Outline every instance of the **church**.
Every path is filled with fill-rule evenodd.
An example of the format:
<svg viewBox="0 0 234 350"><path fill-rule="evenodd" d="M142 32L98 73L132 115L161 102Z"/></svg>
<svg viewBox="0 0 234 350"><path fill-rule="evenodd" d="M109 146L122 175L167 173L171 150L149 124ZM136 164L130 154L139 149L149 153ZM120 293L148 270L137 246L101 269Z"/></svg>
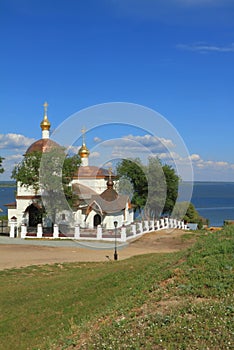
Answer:
<svg viewBox="0 0 234 350"><path fill-rule="evenodd" d="M115 188L118 181L112 170L89 165L89 151L86 145L85 138L85 130L82 130L83 135L82 144L78 152L81 159L81 163L71 182L72 191L78 198L77 204L72 209L72 219L71 213L63 212L56 213L56 224L66 223L68 225L80 225L81 228L93 229L100 225L105 229L114 229L114 222L117 222L118 227L131 224L134 220L134 213L130 199L127 195L118 194ZM40 190L36 192L32 187L27 187L18 182L17 185L16 202L7 205L8 209L8 220L12 219L17 220L17 226L25 225L31 227L36 227L40 222L44 227L52 224L43 209L42 197ZM51 125L48 119L47 112L48 104L44 103L44 117L40 124L42 132L42 138L33 143L27 150L26 155L35 151L45 152L57 147L61 147L57 143L50 139L50 129Z"/></svg>

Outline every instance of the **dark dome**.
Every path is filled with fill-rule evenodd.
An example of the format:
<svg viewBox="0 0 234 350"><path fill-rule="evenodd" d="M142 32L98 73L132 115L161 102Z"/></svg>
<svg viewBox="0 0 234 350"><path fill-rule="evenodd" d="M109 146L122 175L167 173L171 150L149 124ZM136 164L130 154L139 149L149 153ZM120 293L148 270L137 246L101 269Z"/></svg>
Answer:
<svg viewBox="0 0 234 350"><path fill-rule="evenodd" d="M106 201L110 202L114 201L118 198L118 194L113 188L110 188L106 189L101 195L100 193L100 197Z"/></svg>
<svg viewBox="0 0 234 350"><path fill-rule="evenodd" d="M31 152L39 151L45 153L43 152L50 151L52 149L57 148L61 148L61 146L54 141L49 139L41 139L35 142L27 149L26 154L33 153Z"/></svg>

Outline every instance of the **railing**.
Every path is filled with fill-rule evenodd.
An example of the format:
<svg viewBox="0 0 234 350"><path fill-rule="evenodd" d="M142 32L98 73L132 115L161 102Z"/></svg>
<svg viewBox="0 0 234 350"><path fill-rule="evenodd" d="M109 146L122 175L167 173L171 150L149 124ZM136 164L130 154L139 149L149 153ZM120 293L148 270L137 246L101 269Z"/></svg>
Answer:
<svg viewBox="0 0 234 350"><path fill-rule="evenodd" d="M74 227L66 226L66 228L60 226L56 224L54 224L52 231L48 232L42 226L42 224L37 224L36 232L32 233L31 234L26 225L21 225L21 238L39 238L62 239L89 240L97 240L114 241L115 239L120 242L125 242L145 234L153 231L157 231L165 229L180 229L184 230L188 229L186 224L180 220L169 218L163 218L165 219L153 220L147 220L135 222L128 226L123 226L119 228L112 230L108 230L103 228L99 225L94 229L88 229L80 228L79 224Z"/></svg>

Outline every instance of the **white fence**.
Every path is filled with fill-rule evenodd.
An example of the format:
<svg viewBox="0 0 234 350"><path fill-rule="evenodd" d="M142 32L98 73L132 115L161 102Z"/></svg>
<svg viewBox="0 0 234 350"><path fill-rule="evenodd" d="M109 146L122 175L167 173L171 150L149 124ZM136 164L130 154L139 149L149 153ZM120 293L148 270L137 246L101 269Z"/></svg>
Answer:
<svg viewBox="0 0 234 350"><path fill-rule="evenodd" d="M64 239L87 240L99 240L112 241L125 242L150 232L153 231L157 231L165 229L178 229L187 230L188 228L184 221L179 220L170 218L164 218L155 221L153 220L146 220L133 223L128 226L124 226L115 230L105 230L99 225L96 229L92 230L87 229L83 229L78 225L69 229L67 228L65 232L56 224L54 224L51 234L47 234L43 233L43 228L41 224L37 224L36 232L32 234L29 233L26 225L21 225L21 232L20 236L22 239L29 238L35 238L40 239L44 238L53 239ZM10 230L10 237L19 236L18 231L16 235L16 222L9 222Z"/></svg>

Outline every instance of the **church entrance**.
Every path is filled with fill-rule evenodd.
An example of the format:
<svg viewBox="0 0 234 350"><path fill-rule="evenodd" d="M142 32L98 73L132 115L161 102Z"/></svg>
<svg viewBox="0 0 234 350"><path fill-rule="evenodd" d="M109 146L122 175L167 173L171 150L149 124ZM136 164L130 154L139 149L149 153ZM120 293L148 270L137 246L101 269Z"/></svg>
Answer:
<svg viewBox="0 0 234 350"><path fill-rule="evenodd" d="M101 216L98 214L97 213L94 217L94 221L93 226L96 227L101 224Z"/></svg>
<svg viewBox="0 0 234 350"><path fill-rule="evenodd" d="M38 208L36 205L32 204L25 210L28 212L29 222L28 221L28 226L33 227L38 227L36 226L40 223L42 223L42 208Z"/></svg>

